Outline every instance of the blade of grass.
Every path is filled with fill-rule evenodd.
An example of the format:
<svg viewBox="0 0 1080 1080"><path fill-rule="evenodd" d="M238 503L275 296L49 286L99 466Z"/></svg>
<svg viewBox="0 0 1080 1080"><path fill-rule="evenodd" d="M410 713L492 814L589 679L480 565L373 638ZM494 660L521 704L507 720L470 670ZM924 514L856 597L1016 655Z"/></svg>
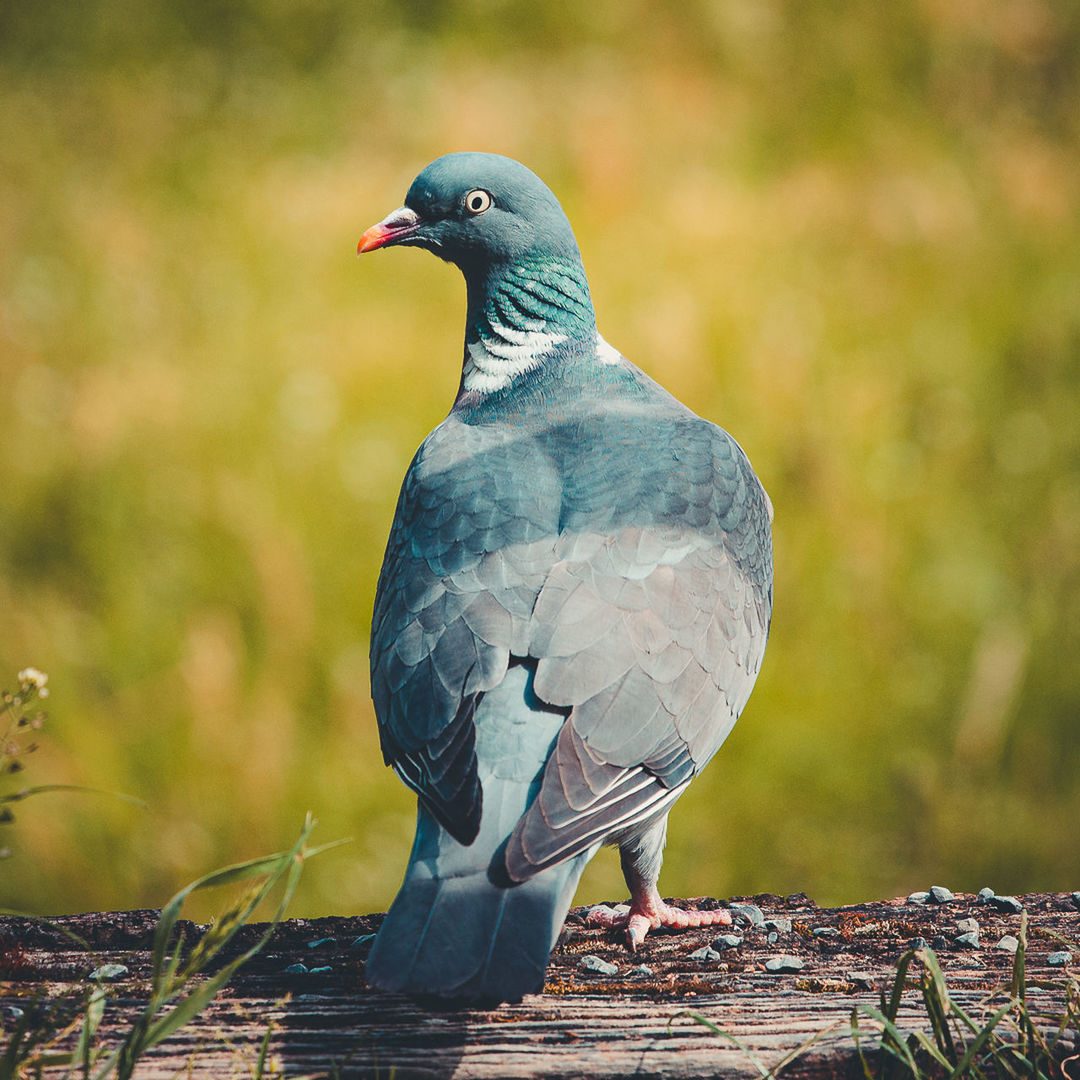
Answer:
<svg viewBox="0 0 1080 1080"><path fill-rule="evenodd" d="M702 1015L692 1010L681 1010L673 1015L668 1022L669 1032L675 1019L687 1018L705 1027L716 1035L727 1040L744 1053L758 1071L763 1080L769 1080L770 1072L760 1061L751 1049L737 1037L722 1029Z"/></svg>
<svg viewBox="0 0 1080 1080"><path fill-rule="evenodd" d="M27 1056L27 1052L24 1048L28 1041L30 1022L29 1010L24 1010L15 1020L8 1042L0 1059L0 1080L14 1080L21 1061ZM6 1024L3 1030L7 1031Z"/></svg>
<svg viewBox="0 0 1080 1080"><path fill-rule="evenodd" d="M52 1051L52 1047L64 1042L83 1024L87 1001L80 1002L78 1012L73 1019L65 1015L65 1006L76 999L82 998L86 992L82 987L65 991L50 1001L43 995L34 998L31 1004L17 1020L14 1032L0 1060L0 1080L19 1080L31 1067L37 1075L42 1069L52 1067L69 1067L69 1072L75 1061L74 1051Z"/></svg>
<svg viewBox="0 0 1080 1080"><path fill-rule="evenodd" d="M165 969L165 960L169 943L185 902L193 892L251 880L260 877L266 877L271 889L284 868L284 862L293 858L302 847L310 830L310 825L306 824L297 843L290 851L251 860L208 874L191 883L171 898L163 908L155 931L152 949L152 983L160 985Z"/></svg>
<svg viewBox="0 0 1080 1080"><path fill-rule="evenodd" d="M946 977L932 949L926 949L927 957L923 960L931 975L936 992L939 998L943 1013L947 1016L951 1015L955 1017L974 1034L978 1033L981 1029L979 1024L967 1014L965 1010L958 1004L953 999L948 988Z"/></svg>
<svg viewBox="0 0 1080 1080"><path fill-rule="evenodd" d="M117 1080L129 1080L141 1055L186 1025L207 1006L242 965L261 951L278 926L294 894L306 860L346 841L341 841L309 849L305 845L315 823L309 814L296 842L288 851L242 863L204 876L181 890L164 907L154 935L151 998L124 1042L95 1073L95 1080L105 1080L115 1068ZM210 942L203 948L196 947L186 963L181 964L179 943L169 954L168 948L185 900L198 890L258 880L209 932ZM254 911L283 880L283 894L271 920L253 945L183 996L190 983L220 954ZM175 1007L161 1015L165 1007L179 998Z"/></svg>
<svg viewBox="0 0 1080 1080"><path fill-rule="evenodd" d="M775 1064L769 1071L769 1077L773 1078L778 1077L780 1073L832 1031L836 1031L843 1026L843 1020L838 1020L822 1029L798 1046L790 1051Z"/></svg>
<svg viewBox="0 0 1080 1080"><path fill-rule="evenodd" d="M1028 923L1027 910L1022 910L1018 939L1018 945L1013 964L1011 993L1020 1003L1018 1034L1019 1039L1018 1048L1021 1054L1026 1058L1028 1050L1028 1046L1036 1034L1027 1009L1026 958Z"/></svg>
<svg viewBox="0 0 1080 1080"><path fill-rule="evenodd" d="M863 1007L870 1016L877 1017L888 1026L883 1030L882 1049L891 1055L883 1064L885 1069L877 1078L871 1074L858 1037L858 1008L851 1013L852 1031L867 1080L890 1080L895 1061L906 1062L910 1055L907 1040L901 1037L897 1039L888 1029L898 1030L895 1026L910 965L916 957L915 950L908 950L898 961L896 973L888 1001L883 990L880 995L881 1007L880 1011L873 1010L871 1006ZM914 1068L913 1058L909 1067Z"/></svg>
<svg viewBox="0 0 1080 1080"><path fill-rule="evenodd" d="M256 1064L254 1075L254 1080L263 1080L266 1067L270 1043L275 1027L274 1022L270 1021L265 1034L260 1045L260 1049Z"/></svg>
<svg viewBox="0 0 1080 1080"><path fill-rule="evenodd" d="M882 1032L888 1038L880 1038L878 1049L904 1064L913 1076L920 1076L920 1070L909 1045L907 1035L882 1010L870 1005L859 1005L852 1011L852 1033L858 1047L867 1080L878 1080L878 1076L871 1072L862 1051L859 1039L858 1014L862 1013L880 1025Z"/></svg>
<svg viewBox="0 0 1080 1080"><path fill-rule="evenodd" d="M0 796L0 806L21 801L40 794L60 792L73 792L100 795L119 800L144 809L149 809L148 804L139 798L121 793L79 785L63 784L46 784L23 789L19 791Z"/></svg>
<svg viewBox="0 0 1080 1080"><path fill-rule="evenodd" d="M883 991L881 995L882 1011L891 1022L895 1022L902 999L902 993L906 986L907 974L912 960L916 958L916 950L909 950L900 958L888 1003L886 1004Z"/></svg>
<svg viewBox="0 0 1080 1080"><path fill-rule="evenodd" d="M89 1077L91 1064L94 1056L94 1044L97 1031L104 1014L106 1001L106 990L99 984L91 994L86 1005L82 1024L72 1056L72 1066L81 1066L83 1078Z"/></svg>
<svg viewBox="0 0 1080 1080"><path fill-rule="evenodd" d="M920 960L924 967L921 986L924 1004L930 1023L938 1053L933 1056L947 1068L951 1068L951 1064L956 1060L956 1053L948 1018L950 999L943 975L932 950L927 948L918 951ZM927 1042L924 1037L920 1042Z"/></svg>
<svg viewBox="0 0 1080 1080"><path fill-rule="evenodd" d="M751 1049L735 1036L725 1031L702 1015L692 1010L681 1010L670 1018L668 1024L669 1031L674 1020L685 1017L705 1027L717 1035L727 1040L744 1053L759 1072L763 1080L775 1080L779 1073L828 1034L841 1026L842 1021L831 1024L822 1029L798 1046L789 1051L771 1068L766 1068Z"/></svg>
<svg viewBox="0 0 1080 1080"><path fill-rule="evenodd" d="M950 1074L948 1080L958 1080L968 1075L968 1070L972 1068L976 1055L995 1037L999 1023L1016 1003L1010 1000L1007 1004L999 1009L978 1032Z"/></svg>

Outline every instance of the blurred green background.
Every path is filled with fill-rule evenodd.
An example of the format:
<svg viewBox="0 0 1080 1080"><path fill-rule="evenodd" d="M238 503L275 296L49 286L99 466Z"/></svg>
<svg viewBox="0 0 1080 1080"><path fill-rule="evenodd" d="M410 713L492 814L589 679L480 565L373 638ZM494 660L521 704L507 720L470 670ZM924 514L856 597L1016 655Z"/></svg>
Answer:
<svg viewBox="0 0 1080 1080"><path fill-rule="evenodd" d="M45 913L154 905L211 867L289 845L309 808L321 821L316 839L356 838L308 867L294 914L383 910L400 880L413 827L413 799L381 763L367 686L367 637L374 587L400 479L417 444L447 411L459 378L464 298L457 272L418 250L353 258L359 233L399 204L413 175L451 149L497 150L525 161L555 188L578 232L604 335L701 414L726 426L745 446L775 502L776 602L772 639L757 692L727 745L674 811L662 891L682 895L806 891L823 904L894 895L935 884L1003 892L1080 887L1080 5L1036 0L641 2L457 2L5 0L0 15L0 687L31 663L50 673L50 715L26 782L71 782L141 796L148 810L87 795L44 795L20 805L0 874L0 905ZM578 899L623 895L615 856L595 859Z"/></svg>

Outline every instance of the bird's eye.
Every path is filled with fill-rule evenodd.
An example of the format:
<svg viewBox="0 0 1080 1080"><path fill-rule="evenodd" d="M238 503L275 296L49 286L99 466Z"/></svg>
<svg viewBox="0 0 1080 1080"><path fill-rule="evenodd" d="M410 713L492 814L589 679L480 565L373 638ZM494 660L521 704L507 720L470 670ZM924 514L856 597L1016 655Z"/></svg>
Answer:
<svg viewBox="0 0 1080 1080"><path fill-rule="evenodd" d="M465 205L468 211L473 214L480 214L487 210L492 204L492 197L488 192L482 189L475 189L467 194L465 198Z"/></svg>

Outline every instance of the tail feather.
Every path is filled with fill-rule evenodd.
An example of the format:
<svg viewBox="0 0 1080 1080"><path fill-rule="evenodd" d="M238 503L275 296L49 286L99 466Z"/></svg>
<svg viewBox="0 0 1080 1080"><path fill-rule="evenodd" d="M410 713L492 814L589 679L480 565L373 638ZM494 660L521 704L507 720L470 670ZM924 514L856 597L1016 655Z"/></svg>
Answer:
<svg viewBox="0 0 1080 1080"><path fill-rule="evenodd" d="M375 941L366 966L367 982L384 990L465 999L481 1002L518 1001L526 993L541 992L549 954L557 939L589 853L539 874L526 883L504 887L493 884L485 872L444 879L410 874L394 902Z"/></svg>
<svg viewBox="0 0 1080 1080"><path fill-rule="evenodd" d="M509 880L499 857L512 830L535 797L546 760L565 718L564 713L542 707L532 693L532 669L523 665L512 665L500 685L485 694L475 713L476 748L483 798L480 831L472 843L464 846L452 837L420 803L416 836L404 882L376 938L366 965L367 982L384 990L488 1002L519 1000L524 994L541 991L548 958L558 936L583 869L600 844L517 885Z"/></svg>

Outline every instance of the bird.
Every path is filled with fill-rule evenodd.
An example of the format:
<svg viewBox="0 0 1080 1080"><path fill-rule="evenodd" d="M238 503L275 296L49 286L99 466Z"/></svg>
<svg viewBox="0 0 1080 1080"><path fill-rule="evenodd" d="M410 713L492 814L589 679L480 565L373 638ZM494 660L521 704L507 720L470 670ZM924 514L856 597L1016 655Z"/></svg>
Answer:
<svg viewBox="0 0 1080 1080"><path fill-rule="evenodd" d="M499 154L457 151L438 158L418 173L401 206L362 234L357 254L401 246L420 247L457 266L465 279L467 308L461 378L449 415L422 442L404 476L377 586L371 630L371 688L383 758L418 798L416 832L404 879L366 959L366 983L384 991L468 1004L493 1005L542 991L546 968L584 868L602 844L618 847L630 903L591 911L590 923L617 929L636 950L651 929L730 923L727 910L686 910L664 903L657 888L670 808L725 741L746 703L762 663L772 615L772 505L740 445L724 430L690 410L600 336L579 248L566 214L550 188L525 165Z"/></svg>

